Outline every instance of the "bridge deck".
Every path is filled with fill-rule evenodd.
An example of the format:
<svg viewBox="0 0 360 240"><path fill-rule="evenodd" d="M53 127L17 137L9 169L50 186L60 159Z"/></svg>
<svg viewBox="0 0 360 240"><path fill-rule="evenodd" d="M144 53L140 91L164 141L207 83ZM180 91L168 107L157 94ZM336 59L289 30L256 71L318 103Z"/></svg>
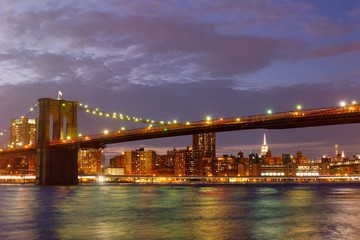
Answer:
<svg viewBox="0 0 360 240"><path fill-rule="evenodd" d="M360 105L351 105L346 107L336 107L287 112L249 116L242 117L200 121L174 124L165 124L158 126L114 132L106 134L101 134L82 137L69 140L50 141L49 145L55 148L70 147L100 147L108 144L131 141L149 139L168 137L174 136L187 135L204 132L219 132L241 130L265 128L266 129L277 129L296 128L320 126L340 124L360 123ZM0 155L11 152L21 152L34 151L36 146L27 146L19 148L13 148L1 151Z"/></svg>

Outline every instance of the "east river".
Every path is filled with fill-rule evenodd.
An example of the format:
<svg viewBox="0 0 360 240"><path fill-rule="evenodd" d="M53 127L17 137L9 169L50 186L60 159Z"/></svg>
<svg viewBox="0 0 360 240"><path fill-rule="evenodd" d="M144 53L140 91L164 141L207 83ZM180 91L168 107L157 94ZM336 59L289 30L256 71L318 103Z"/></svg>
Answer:
<svg viewBox="0 0 360 240"><path fill-rule="evenodd" d="M359 239L360 225L360 184L342 183L291 183L285 184L205 185L98 185L63 186L0 185L0 239L327 239Z"/></svg>

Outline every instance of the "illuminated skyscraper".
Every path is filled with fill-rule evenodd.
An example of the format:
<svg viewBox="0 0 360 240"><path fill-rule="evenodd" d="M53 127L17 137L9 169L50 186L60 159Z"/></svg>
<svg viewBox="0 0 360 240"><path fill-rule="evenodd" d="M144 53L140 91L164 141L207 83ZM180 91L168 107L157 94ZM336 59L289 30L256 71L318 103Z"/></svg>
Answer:
<svg viewBox="0 0 360 240"><path fill-rule="evenodd" d="M203 159L215 159L216 153L216 142L215 135L214 131L209 133L204 133L194 134L193 137L193 146L194 168L194 175L204 175L204 164Z"/></svg>
<svg viewBox="0 0 360 240"><path fill-rule="evenodd" d="M261 148L261 154L259 155L264 156L267 154L267 153L269 149L268 150L268 146L266 142L266 135L264 132L264 140L263 144Z"/></svg>
<svg viewBox="0 0 360 240"><path fill-rule="evenodd" d="M36 131L36 119L22 118L20 119L13 119L11 120L10 133L10 145L18 146L22 146L30 144L31 145L36 143L37 136Z"/></svg>
<svg viewBox="0 0 360 240"><path fill-rule="evenodd" d="M200 155L202 157L211 158L216 156L216 142L215 135L214 131L209 133L204 133L194 134L193 137L193 150L196 157Z"/></svg>

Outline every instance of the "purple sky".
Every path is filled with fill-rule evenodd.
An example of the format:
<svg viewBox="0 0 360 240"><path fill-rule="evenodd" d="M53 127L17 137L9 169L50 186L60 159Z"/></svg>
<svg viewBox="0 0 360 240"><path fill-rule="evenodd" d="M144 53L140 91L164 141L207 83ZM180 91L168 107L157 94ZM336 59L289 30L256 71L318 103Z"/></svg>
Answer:
<svg viewBox="0 0 360 240"><path fill-rule="evenodd" d="M85 1L1 0L0 8L0 130L8 129L11 118L16 118L27 112L42 96L56 98L59 88L63 93L63 99L75 100L106 111L165 121L176 119L181 122L200 120L211 114L213 118L251 115L264 113L270 107L275 112L294 110L297 104L302 104L304 108L312 108L333 106L342 101L360 100L360 2L356 0L319 0L315 1L251 0L246 1L214 0L143 0ZM299 149L310 158L334 154L334 143L349 156L360 153L360 124L286 130L267 130L269 147L275 156L284 153L295 154ZM260 152L264 130L217 133L217 155L225 153L234 154L241 150L248 154L250 149L254 152ZM166 148L191 146L191 136L168 138L111 145L105 150L109 156L125 150L143 146L164 153ZM143 126L112 120L79 115L79 131L84 134L101 133L104 129L117 130L122 126L139 128ZM0 138L0 145L7 145L7 135Z"/></svg>

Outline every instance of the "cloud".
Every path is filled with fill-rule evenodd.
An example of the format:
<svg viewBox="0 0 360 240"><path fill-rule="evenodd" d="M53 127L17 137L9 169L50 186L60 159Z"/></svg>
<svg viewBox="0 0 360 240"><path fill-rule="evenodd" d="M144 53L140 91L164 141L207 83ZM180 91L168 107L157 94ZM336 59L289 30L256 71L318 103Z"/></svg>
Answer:
<svg viewBox="0 0 360 240"><path fill-rule="evenodd" d="M328 46L320 47L315 49L309 53L308 57L316 59L323 58L327 58L336 56L344 54L356 54L360 53L360 41L353 41L351 42L343 42L331 44L326 45Z"/></svg>
<svg viewBox="0 0 360 240"><path fill-rule="evenodd" d="M279 38L252 36L244 34L235 36L217 32L217 24L198 21L190 21L175 19L165 14L158 16L141 15L141 9L138 14L119 14L115 12L102 12L98 10L66 5L37 11L14 13L13 11L7 12L1 17L4 26L2 31L6 37L2 42L4 46L3 53L3 58L12 59L13 65L21 69L14 83L29 81L78 81L83 84L91 82L101 81L103 87L119 86L127 82L136 84L153 85L176 82L184 83L217 79L236 79L240 75L251 73L268 66L275 61L281 61L296 58L302 50L306 47L306 43L293 38ZM9 83L5 78L11 77L12 68L6 67L3 59L2 64L5 74L0 84Z"/></svg>
<svg viewBox="0 0 360 240"><path fill-rule="evenodd" d="M312 20L301 23L299 24L304 27L305 32L311 36L317 38L323 38L343 36L347 34L348 34L356 29L358 29L359 25L354 24L350 24L342 19L332 19L328 17L316 17L314 16Z"/></svg>
<svg viewBox="0 0 360 240"><path fill-rule="evenodd" d="M349 12L349 16L354 17L352 18L358 19L360 14L360 7L353 9Z"/></svg>
<svg viewBox="0 0 360 240"><path fill-rule="evenodd" d="M5 7L0 17L1 22L0 33L3 37L0 41L0 67L2 71L0 78L0 85L47 81L62 83L75 81L79 84L111 89L120 89L129 84L152 86L173 83L191 83L212 80L232 81L236 85L247 84L246 77L279 63L286 64L305 59L331 58L343 53L357 53L358 44L354 42L332 44L321 47L311 47L311 42L306 42L298 35L278 34L280 29L284 32L298 30L299 24L295 22L308 15L312 7L306 3L282 1L237 1L184 1L178 2L146 1L124 1L108 2L100 5L95 1L87 4L66 2L60 3L50 1L36 6L19 1L20 6L16 10ZM305 22L304 27L311 31L331 31L338 32L350 30L353 26L343 21L312 16L313 22ZM265 87L262 83L250 82L252 86Z"/></svg>

